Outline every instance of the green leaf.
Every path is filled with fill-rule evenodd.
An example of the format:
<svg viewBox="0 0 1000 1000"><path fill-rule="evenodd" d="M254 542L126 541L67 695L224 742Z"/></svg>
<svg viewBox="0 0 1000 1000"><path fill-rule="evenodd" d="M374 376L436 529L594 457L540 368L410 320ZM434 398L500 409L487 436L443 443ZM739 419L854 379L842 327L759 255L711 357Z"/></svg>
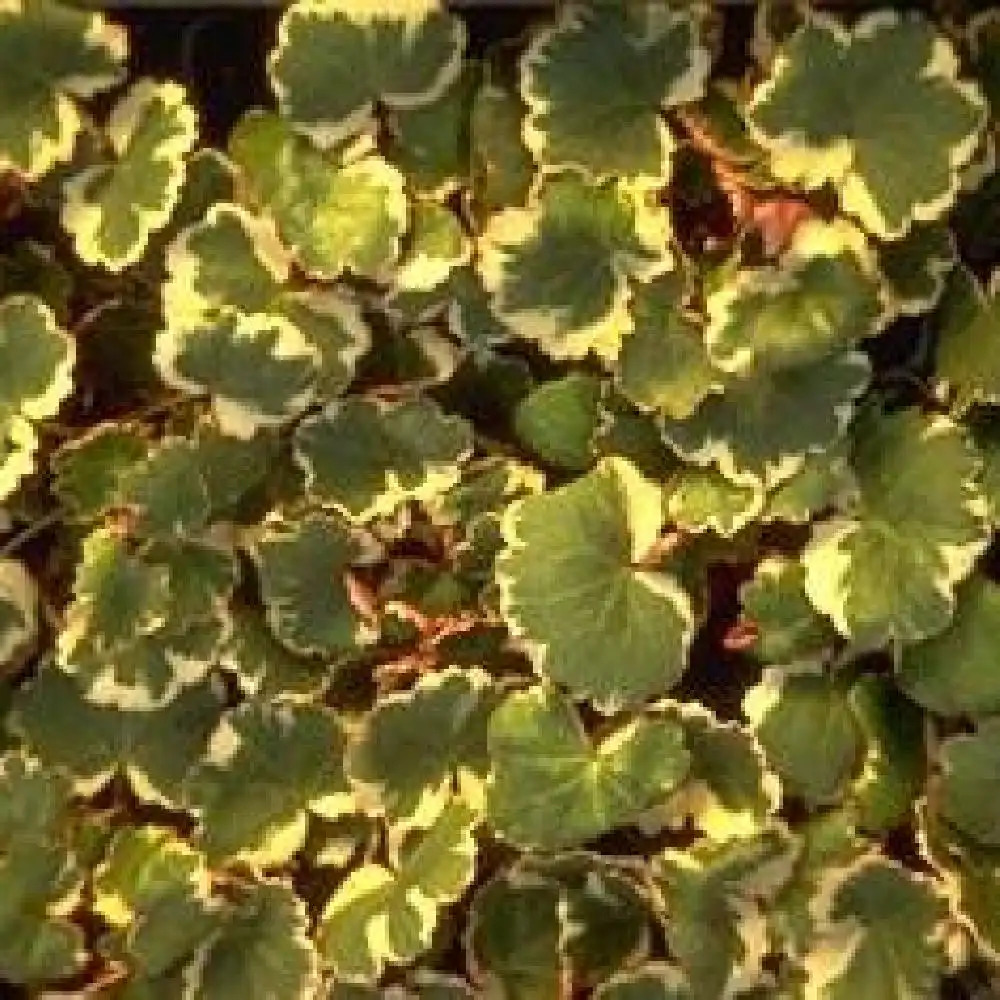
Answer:
<svg viewBox="0 0 1000 1000"><path fill-rule="evenodd" d="M315 659L297 655L276 638L263 613L254 608L236 607L233 611L233 627L229 642L220 654L220 665L234 674L241 691L261 699L277 699L295 702L306 702L317 696L329 678L329 667L324 663L318 663Z"/></svg>
<svg viewBox="0 0 1000 1000"><path fill-rule="evenodd" d="M398 849L390 867L369 862L352 872L328 901L319 919L317 942L323 964L346 981L375 982L387 964L407 964L429 948L443 906L456 900L471 882L475 865L476 845L472 834L476 824L474 811L456 799L442 810L426 830L411 832Z"/></svg>
<svg viewBox="0 0 1000 1000"><path fill-rule="evenodd" d="M514 633L530 642L537 668L549 678L570 688L574 696L589 698L605 711L664 692L676 683L684 671L695 622L689 597L671 575L643 567L642 560L657 540L664 519L661 491L624 459L605 459L587 476L551 492L523 498L509 507L504 517L505 550L498 559L498 577L503 593L503 613Z"/></svg>
<svg viewBox="0 0 1000 1000"><path fill-rule="evenodd" d="M985 121L985 102L976 85L958 80L959 64L950 42L919 15L880 11L864 17L848 30L829 17L812 16L780 47L769 78L756 88L748 111L752 136L770 152L771 171L782 181L800 183L810 190L830 181L837 189L843 210L859 217L866 229L882 238L899 239L917 222L930 222L942 216L954 203L958 190L960 169L972 156ZM908 115L899 112L908 107L920 116L921 129L911 129Z"/></svg>
<svg viewBox="0 0 1000 1000"><path fill-rule="evenodd" d="M805 524L832 510L847 508L857 500L857 485L849 460L847 440L842 439L825 452L807 455L799 470L790 478L779 484L770 494L762 517L766 522L783 521L795 524Z"/></svg>
<svg viewBox="0 0 1000 1000"><path fill-rule="evenodd" d="M54 490L61 503L72 511L73 515L83 520L95 520L109 511L119 501L121 480L126 472L143 461L147 453L147 444L139 431L113 423L98 426L85 436L68 442L53 456Z"/></svg>
<svg viewBox="0 0 1000 1000"><path fill-rule="evenodd" d="M910 410L865 420L856 430L852 461L860 492L852 519L840 517L818 529L803 556L808 596L816 608L831 618L840 633L863 646L877 646L889 641L910 645L942 632L951 621L955 608L954 586L969 574L977 557L984 550L988 535L984 522L987 507L974 478L978 470L978 459L961 429L946 417L927 419Z"/></svg>
<svg viewBox="0 0 1000 1000"><path fill-rule="evenodd" d="M314 995L319 983L317 954L307 935L306 906L289 885L276 881L243 885L236 895L234 908L212 937L206 941L184 975L184 996L194 1000L296 1000Z"/></svg>
<svg viewBox="0 0 1000 1000"><path fill-rule="evenodd" d="M0 301L0 501L11 494L23 476L32 471L36 440L31 423L54 416L73 389L72 374L76 358L75 342L58 326L54 313L40 299L26 295L12 295Z"/></svg>
<svg viewBox="0 0 1000 1000"><path fill-rule="evenodd" d="M358 643L360 623L351 604L345 576L357 551L357 544L345 527L333 519L315 516L296 522L266 524L253 550L269 624L277 637L294 652L332 657L352 651Z"/></svg>
<svg viewBox="0 0 1000 1000"><path fill-rule="evenodd" d="M874 1000L895 1000L903 996L917 1000L930 1000L939 996L939 978L943 968L943 955L935 939L947 908L930 883L885 858L871 854L844 868L827 871L810 908L817 915L818 929L804 958L811 994L819 1000L846 1000L862 996Z"/></svg>
<svg viewBox="0 0 1000 1000"><path fill-rule="evenodd" d="M704 92L711 54L699 39L697 18L670 6L650 6L636 14L610 5L573 4L563 8L555 26L538 34L521 61L521 92L530 110L524 128L525 139L536 160L547 169L576 168L595 178L626 176L662 183L668 178L670 158L675 143L660 113L674 106L698 100Z"/></svg>
<svg viewBox="0 0 1000 1000"><path fill-rule="evenodd" d="M67 919L79 898L81 879L73 858L63 847L50 844L30 844L22 842L14 845L0 856L0 975L6 983L34 984L66 978L79 970L87 959L82 931Z"/></svg>
<svg viewBox="0 0 1000 1000"><path fill-rule="evenodd" d="M721 388L721 375L712 365L707 354L701 322L681 308L681 291L676 274L666 274L635 288L630 308L633 319L633 330L624 340L615 366L616 382L623 394L639 407L659 412L673 419L680 420L689 418L708 394Z"/></svg>
<svg viewBox="0 0 1000 1000"><path fill-rule="evenodd" d="M243 172L250 201L271 215L283 239L294 251L298 262L311 278L334 280L346 272L376 280L388 277L400 251L400 240L407 227L408 209L402 174L364 142L329 156L295 133L287 121L267 112L250 112L229 136L230 155Z"/></svg>
<svg viewBox="0 0 1000 1000"><path fill-rule="evenodd" d="M995 718L986 718L979 723L974 733L954 736L944 742L940 749L941 791L941 810L943 817L958 830L978 843L990 847L1000 846L1000 815L995 786L1000 768L1000 722Z"/></svg>
<svg viewBox="0 0 1000 1000"><path fill-rule="evenodd" d="M276 316L249 316L227 313L211 326L190 328L182 332L168 327L157 336L155 363L162 378L170 385L192 395L210 397L213 413L222 432L245 440L251 438L261 429L280 425L299 415L313 400L319 359L317 350L290 321Z"/></svg>
<svg viewBox="0 0 1000 1000"><path fill-rule="evenodd" d="M462 186L468 180L470 163L469 123L477 74L474 63L466 63L455 79L433 102L411 107L393 109L388 139L389 157L402 171L410 185L427 195L442 196Z"/></svg>
<svg viewBox="0 0 1000 1000"><path fill-rule="evenodd" d="M497 995L513 1000L543 1000L562 995L569 989L569 970L563 947L564 924L560 915L561 891L557 883L533 873L519 871L497 876L478 891L472 902L466 945L473 978L484 996Z"/></svg>
<svg viewBox="0 0 1000 1000"><path fill-rule="evenodd" d="M984 290L970 270L960 265L952 273L939 306L939 342L936 354L936 375L953 394L955 407L962 412L974 403L1000 403L1000 352L993 351L993 345L1000 336L1000 271L996 271L988 288Z"/></svg>
<svg viewBox="0 0 1000 1000"><path fill-rule="evenodd" d="M975 75L989 103L994 121L997 117L997 110L1000 106L1000 20L995 9L984 9L969 19L966 29Z"/></svg>
<svg viewBox="0 0 1000 1000"><path fill-rule="evenodd" d="M344 773L345 736L339 720L323 707L247 702L224 717L213 733L203 759L192 770L185 783L185 802L200 819L198 842L210 860L230 859L261 867L284 864L301 847L305 839L308 811L333 818L353 810L353 797Z"/></svg>
<svg viewBox="0 0 1000 1000"><path fill-rule="evenodd" d="M794 857L794 842L777 827L750 838L733 839L720 844L700 843L687 852L666 851L655 860L654 876L662 901L662 917L668 947L688 978L693 996L713 997L734 995L761 982L763 975L761 963L769 949L768 931L759 900L772 896L789 877Z"/></svg>
<svg viewBox="0 0 1000 1000"><path fill-rule="evenodd" d="M10 559L0 559L0 677L5 673L37 638L38 628L38 591L33 579L21 563Z"/></svg>
<svg viewBox="0 0 1000 1000"><path fill-rule="evenodd" d="M480 243L479 272L492 299L492 310L521 337L534 342L554 359L584 358L590 351L604 359L615 360L632 325L627 308L631 280L646 280L673 267L665 210L646 203L649 193L620 184L590 185L575 176L562 176L548 181L526 208L511 207L489 218Z"/></svg>
<svg viewBox="0 0 1000 1000"><path fill-rule="evenodd" d="M124 74L127 40L124 31L100 16L47 0L14 0L5 4L0 15L0 135L0 174L11 168L32 181L44 175L54 164L71 159L76 138L84 126L84 117L76 98L87 98L116 84Z"/></svg>
<svg viewBox="0 0 1000 1000"><path fill-rule="evenodd" d="M1000 633L1000 587L981 575L975 575L959 589L954 622L947 630L923 643L906 649L899 665L897 681L908 696L930 711L945 715L988 714L1000 712L1000 677L995 669L996 638Z"/></svg>
<svg viewBox="0 0 1000 1000"><path fill-rule="evenodd" d="M404 292L429 291L445 283L453 270L468 265L471 259L472 247L461 221L447 206L428 201L417 201L412 205L411 222L404 258L395 277L395 287Z"/></svg>
<svg viewBox="0 0 1000 1000"><path fill-rule="evenodd" d="M210 876L203 857L168 830L161 826L122 827L112 840L104 860L95 873L93 909L112 929L102 942L102 950L112 955L124 955L137 974L151 980L167 975L175 964L188 958L214 927L218 915L210 902Z"/></svg>
<svg viewBox="0 0 1000 1000"><path fill-rule="evenodd" d="M685 776L690 762L681 728L672 720L639 716L598 742L590 740L572 704L550 689L538 687L510 695L490 719L488 743L492 769L487 794L487 815L499 835L517 844L551 849L581 843L635 821L647 809L667 796Z"/></svg>
<svg viewBox="0 0 1000 1000"><path fill-rule="evenodd" d="M374 805L385 814L390 823L426 821L446 805L456 787L471 806L478 807L489 766L486 741L488 720L498 698L488 675L483 670L451 668L421 677L412 690L381 698L367 718L351 747L347 765L350 778L372 795Z"/></svg>
<svg viewBox="0 0 1000 1000"><path fill-rule="evenodd" d="M744 619L756 629L756 636L752 650L755 656L766 663L783 664L821 659L834 645L837 636L830 624L812 606L805 591L805 573L800 561L773 555L761 561L756 568L754 577L739 589Z"/></svg>
<svg viewBox="0 0 1000 1000"><path fill-rule="evenodd" d="M769 761L780 776L787 791L804 799L810 807L837 799L842 794L845 783L856 769L863 750L863 739L845 690L827 675L820 672L793 673L771 668L764 671L761 681L746 692L743 701L743 710L765 750Z"/></svg>
<svg viewBox="0 0 1000 1000"><path fill-rule="evenodd" d="M115 273L141 260L152 233L164 228L179 200L185 174L185 157L192 151L198 135L195 110L187 104L185 90L178 84L142 80L135 84L113 110L106 129L114 161L101 163L75 174L66 184L61 222L72 237L77 254L85 263L102 265Z"/></svg>
<svg viewBox="0 0 1000 1000"><path fill-rule="evenodd" d="M810 220L798 226L778 266L741 270L707 295L708 319L705 337L711 361L725 372L738 373L772 371L813 363L852 347L878 332L886 320L874 255L861 231L838 219L831 223Z"/></svg>
<svg viewBox="0 0 1000 1000"><path fill-rule="evenodd" d="M169 704L156 711L130 711L115 707L96 706L86 701L75 679L49 665L14 697L11 726L46 765L63 769L73 778L74 793L87 797L95 795L116 775L124 776L140 800L177 809L181 796L181 783L187 771L202 754L222 709L222 695L207 684L188 688Z"/></svg>
<svg viewBox="0 0 1000 1000"><path fill-rule="evenodd" d="M561 469L580 472L592 463L592 441L597 428L602 390L599 380L586 374L574 373L563 378L542 383L530 392L516 407L513 418L515 432L524 446L549 464Z"/></svg>
<svg viewBox="0 0 1000 1000"><path fill-rule="evenodd" d="M436 0L382 3L377 0L323 0L298 0L284 14L278 28L278 46L270 57L270 78L283 114L322 145L332 145L374 124L377 103L397 111L423 107L440 98L461 72L465 34L461 20L447 13Z"/></svg>
<svg viewBox="0 0 1000 1000"><path fill-rule="evenodd" d="M683 421L666 420L663 429L667 442L684 459L701 465L716 464L725 477L736 482L759 483L770 489L802 470L809 455L825 452L844 436L852 418L855 402L869 386L870 363L860 352L849 352L816 363L753 376L729 377L722 391L709 394L690 418Z"/></svg>
<svg viewBox="0 0 1000 1000"><path fill-rule="evenodd" d="M460 474L459 464L471 453L471 430L463 419L445 414L432 402L424 397L392 405L354 396L329 405L321 415L305 420L295 433L296 458L305 472L308 491L315 499L329 504L356 524L393 513L406 499L426 500L456 484Z"/></svg>

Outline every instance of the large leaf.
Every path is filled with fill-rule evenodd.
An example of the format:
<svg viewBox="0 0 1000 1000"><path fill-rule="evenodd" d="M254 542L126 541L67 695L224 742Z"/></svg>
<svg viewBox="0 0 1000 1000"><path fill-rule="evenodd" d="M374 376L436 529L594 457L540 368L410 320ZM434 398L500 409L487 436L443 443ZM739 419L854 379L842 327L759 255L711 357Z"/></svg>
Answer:
<svg viewBox="0 0 1000 1000"><path fill-rule="evenodd" d="M947 417L928 419L910 410L864 420L856 435L852 463L860 490L853 518L839 518L819 528L804 554L807 593L817 609L830 616L840 633L862 645L878 645L890 640L907 645L942 632L951 621L955 605L954 586L968 575L987 542L986 505L975 481L979 461L961 429Z"/></svg>
<svg viewBox="0 0 1000 1000"><path fill-rule="evenodd" d="M353 810L353 798L344 773L343 759L345 738L342 727L335 715L319 706L300 707L247 702L223 718L210 739L204 758L194 767L185 784L185 801L200 819L199 842L211 860L233 859L260 866L283 864L303 845L309 811L332 818Z"/></svg>
<svg viewBox="0 0 1000 1000"><path fill-rule="evenodd" d="M521 92L529 108L524 135L533 155L546 169L577 168L596 178L621 176L666 181L674 142L660 113L666 109L702 97L711 57L699 38L696 18L667 5L650 5L637 14L611 5L567 4L555 26L538 34L522 60Z"/></svg>
<svg viewBox="0 0 1000 1000"><path fill-rule="evenodd" d="M331 145L365 129L372 121L377 103L398 111L421 107L439 98L460 73L465 36L461 21L447 13L437 0L299 0L287 9L278 28L278 46L271 56L270 75L283 114L323 145Z"/></svg>
<svg viewBox="0 0 1000 1000"><path fill-rule="evenodd" d="M652 716L635 718L598 742L591 741L571 703L550 689L538 687L511 695L494 713L489 724L489 753L492 767L487 796L488 820L501 836L523 846L549 848L575 845L632 822L656 802L664 800L686 775L690 763L682 729L672 720Z"/></svg>
<svg viewBox="0 0 1000 1000"><path fill-rule="evenodd" d="M479 268L497 317L508 323L520 337L534 342L554 359L581 358L591 353L613 361L632 325L627 309L631 279L645 280L672 267L666 214L641 190L614 183L593 186L571 175L548 180L526 208L508 208L489 219L481 238Z"/></svg>
<svg viewBox="0 0 1000 1000"><path fill-rule="evenodd" d="M114 162L93 166L73 176L66 184L62 223L73 238L78 256L87 263L101 265L118 272L142 258L152 233L165 226L179 200L185 174L185 159L197 139L197 123L194 109L187 104L184 89L177 84L145 80L135 84L110 115L107 131Z"/></svg>
<svg viewBox="0 0 1000 1000"><path fill-rule="evenodd" d="M642 561L657 540L663 521L662 491L623 459L605 459L589 475L554 491L522 499L509 507L504 518L505 549L497 562L505 617L515 633L530 642L536 667L548 677L569 687L575 696L592 699L605 710L667 691L684 672L695 620L690 600L673 576L644 566Z"/></svg>
<svg viewBox="0 0 1000 1000"><path fill-rule="evenodd" d="M974 733L954 736L944 743L940 751L941 787L941 811L944 818L958 830L978 843L990 847L1000 846L1000 797L996 795L997 776L1000 772L1000 721L990 717L980 723Z"/></svg>
<svg viewBox="0 0 1000 1000"><path fill-rule="evenodd" d="M296 456L306 475L307 489L316 499L329 504L355 522L365 522L376 516L390 514L408 498L427 500L458 482L460 464L471 452L470 428L463 419L445 415L431 400L421 398L392 405L355 396L329 405L321 415L305 420L295 432Z"/></svg>
<svg viewBox="0 0 1000 1000"><path fill-rule="evenodd" d="M829 181L837 187L843 209L858 216L866 228L877 236L894 239L903 236L914 222L936 220L952 206L958 191L960 169L972 156L985 120L983 97L976 86L959 80L959 63L950 43L920 16L877 11L847 30L830 18L812 15L779 49L770 77L757 87L749 108L752 135L769 150L772 171L781 179L816 188ZM910 128L907 106L920 116L921 128Z"/></svg>
<svg viewBox="0 0 1000 1000"><path fill-rule="evenodd" d="M70 159L78 133L84 128L84 118L75 98L86 98L114 85L123 75L127 46L124 32L101 17L51 0L9 0L0 13L0 174L10 167L32 180L42 176L56 163Z"/></svg>
<svg viewBox="0 0 1000 1000"><path fill-rule="evenodd" d="M331 897L320 915L317 943L324 965L345 980L375 982L386 964L407 964L429 947L439 919L440 908L460 897L472 879L476 854L474 810L456 800L445 807L427 829L410 833L398 850L391 868L369 862L352 872Z"/></svg>
<svg viewBox="0 0 1000 1000"><path fill-rule="evenodd" d="M345 271L373 279L387 278L399 253L401 236L407 227L408 208L400 172L365 144L327 156L294 132L286 121L266 112L254 112L245 117L230 136L230 153L244 174L250 201L271 214L284 241L294 250L297 260L311 277L335 280Z"/></svg>

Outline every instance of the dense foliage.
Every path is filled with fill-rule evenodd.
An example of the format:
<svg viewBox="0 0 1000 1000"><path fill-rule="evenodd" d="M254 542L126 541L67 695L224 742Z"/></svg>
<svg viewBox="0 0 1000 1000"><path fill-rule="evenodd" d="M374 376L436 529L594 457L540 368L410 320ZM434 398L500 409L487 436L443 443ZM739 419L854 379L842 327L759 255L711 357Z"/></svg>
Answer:
<svg viewBox="0 0 1000 1000"><path fill-rule="evenodd" d="M1000 278L989 271L1000 245L1000 15L942 18L886 9L847 18L781 1L761 5L739 76L723 60L724 15L710 4L569 3L516 38L473 47L464 21L432 0L297 0L281 14L267 69L273 104L248 111L215 149L183 84L131 72L124 27L56 0L0 0L0 992L122 1000L365 1000L369 998L920 1000L984 988L1000 971L1000 590L992 540L1000 515Z"/></svg>

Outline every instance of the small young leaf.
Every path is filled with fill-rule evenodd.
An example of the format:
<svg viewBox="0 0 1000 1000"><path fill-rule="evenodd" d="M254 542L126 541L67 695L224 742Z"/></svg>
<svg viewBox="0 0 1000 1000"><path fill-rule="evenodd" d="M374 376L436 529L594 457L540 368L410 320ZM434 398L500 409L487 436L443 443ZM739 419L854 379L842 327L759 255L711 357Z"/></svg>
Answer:
<svg viewBox="0 0 1000 1000"><path fill-rule="evenodd" d="M116 159L112 163L95 165L73 176L66 184L62 216L63 225L72 236L78 256L88 264L99 264L116 273L142 259L152 233L165 226L178 202L185 175L185 157L191 152L197 137L197 118L180 85L143 80L135 84L113 111L107 127L111 149Z"/></svg>

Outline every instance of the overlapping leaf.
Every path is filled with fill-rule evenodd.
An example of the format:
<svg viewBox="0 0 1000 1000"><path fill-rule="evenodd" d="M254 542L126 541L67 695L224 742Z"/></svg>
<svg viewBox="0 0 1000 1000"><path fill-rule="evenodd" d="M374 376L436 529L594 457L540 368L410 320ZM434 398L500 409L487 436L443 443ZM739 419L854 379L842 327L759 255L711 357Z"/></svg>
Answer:
<svg viewBox="0 0 1000 1000"><path fill-rule="evenodd" d="M570 166L596 178L619 176L666 181L674 140L660 114L668 108L701 98L709 68L710 54L699 38L699 25L692 15L667 5L645 7L640 13L611 5L570 4L562 8L556 27L539 33L522 59L521 93L530 110L525 125L525 139L537 161L554 170Z"/></svg>
<svg viewBox="0 0 1000 1000"><path fill-rule="evenodd" d="M521 337L536 343L554 359L581 358L590 353L613 360L632 324L626 308L631 280L645 280L672 268L668 226L664 210L651 204L648 193L613 181L596 187L570 175L549 180L526 208L509 208L491 217L481 237L479 269L496 314Z"/></svg>
<svg viewBox="0 0 1000 1000"><path fill-rule="evenodd" d="M808 595L816 608L829 616L841 634L865 646L890 641L908 645L942 632L952 619L955 605L954 587L969 574L977 556L984 550L988 537L985 525L986 505L975 480L979 461L961 428L946 417L927 419L908 409L885 417L866 420L855 439L852 463L861 493L852 518L839 518L819 528L803 557Z"/></svg>
<svg viewBox="0 0 1000 1000"><path fill-rule="evenodd" d="M10 0L0 13L0 162L0 173L10 168L34 180L56 164L71 158L76 138L85 124L78 102L114 85L121 79L127 50L125 33L99 15L78 10L51 0Z"/></svg>
<svg viewBox="0 0 1000 1000"><path fill-rule="evenodd" d="M769 150L771 170L781 179L814 188L831 181L837 188L843 210L856 215L871 233L894 240L904 235L914 223L937 220L952 206L958 192L959 170L972 156L985 120L983 97L976 86L960 79L958 59L949 41L920 16L875 11L848 30L830 18L811 16L779 49L769 77L754 92L749 119L754 137ZM913 130L900 110L908 105L919 110L921 129Z"/></svg>
<svg viewBox="0 0 1000 1000"><path fill-rule="evenodd" d="M465 35L461 21L445 12L438 0L392 0L388 4L374 0L321 0L300 0L286 11L279 26L279 42L271 57L270 75L283 114L326 146L363 131L374 117L377 104L401 111L426 105L440 97L461 71Z"/></svg>

